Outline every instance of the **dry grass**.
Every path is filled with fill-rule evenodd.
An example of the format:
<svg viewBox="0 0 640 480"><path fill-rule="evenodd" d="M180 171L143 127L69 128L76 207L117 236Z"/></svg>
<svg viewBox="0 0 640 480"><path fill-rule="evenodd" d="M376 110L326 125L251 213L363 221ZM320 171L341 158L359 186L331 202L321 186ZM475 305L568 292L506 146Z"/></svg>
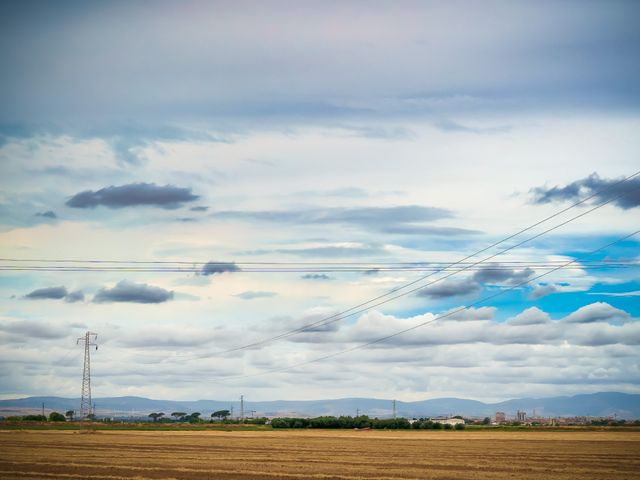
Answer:
<svg viewBox="0 0 640 480"><path fill-rule="evenodd" d="M304 431L225 432L170 432L100 431L90 435L67 431L0 431L0 479L43 479L66 478L89 479L237 479L241 478L404 479L640 479L640 432L574 431L549 432L461 431Z"/></svg>

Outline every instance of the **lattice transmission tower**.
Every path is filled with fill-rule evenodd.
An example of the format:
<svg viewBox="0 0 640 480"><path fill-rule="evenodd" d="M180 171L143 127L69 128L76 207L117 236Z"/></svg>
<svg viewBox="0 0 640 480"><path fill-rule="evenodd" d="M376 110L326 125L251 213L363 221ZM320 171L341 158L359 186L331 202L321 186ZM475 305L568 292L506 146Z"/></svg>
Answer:
<svg viewBox="0 0 640 480"><path fill-rule="evenodd" d="M92 412L91 386L90 369L90 347L95 346L97 351L98 346L96 342L97 340L97 333L87 331L85 335L77 339L77 345L83 344L85 349L84 358L84 364L82 386L80 410L80 418L83 419L87 418Z"/></svg>

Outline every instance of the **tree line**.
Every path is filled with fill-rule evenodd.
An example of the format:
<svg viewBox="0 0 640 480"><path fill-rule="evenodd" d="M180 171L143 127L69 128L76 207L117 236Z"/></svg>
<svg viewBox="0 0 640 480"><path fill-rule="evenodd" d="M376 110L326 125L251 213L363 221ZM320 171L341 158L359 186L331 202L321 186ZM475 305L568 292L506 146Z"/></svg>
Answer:
<svg viewBox="0 0 640 480"><path fill-rule="evenodd" d="M405 418L401 418L383 419L373 418L364 415L355 417L347 416L324 416L312 418L275 418L271 420L271 424L272 428L313 428L336 429L364 429L368 428L375 429L430 429L461 430L465 428L464 424L451 425L442 423L428 419L421 419L411 422Z"/></svg>

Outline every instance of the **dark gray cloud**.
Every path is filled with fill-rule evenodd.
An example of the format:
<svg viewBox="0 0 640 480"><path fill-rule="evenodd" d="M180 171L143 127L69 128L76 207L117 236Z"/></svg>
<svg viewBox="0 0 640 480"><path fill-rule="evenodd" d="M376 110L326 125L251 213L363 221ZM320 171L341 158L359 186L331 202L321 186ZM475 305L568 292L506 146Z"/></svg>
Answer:
<svg viewBox="0 0 640 480"><path fill-rule="evenodd" d="M574 202L591 195L595 194L594 202L599 203L615 198L612 203L623 209L628 209L640 206L640 176L628 180L622 183L618 183L623 179L605 179L600 177L597 173L594 173L583 179L575 181L562 187L558 186L549 188L545 187L538 187L531 190L533 197L533 202L539 204L544 204L552 202L560 202L567 201Z"/></svg>
<svg viewBox="0 0 640 480"><path fill-rule="evenodd" d="M203 123L213 117L220 123L248 117L257 125L262 119L287 117L297 123L357 114L368 119L415 113L448 119L448 103L482 113L502 108L637 108L640 88L636 83L639 36L636 21L640 12L637 2L612 0L607 2L545 2L543 9L526 2L491 2L491 9L474 2L392 2L364 8L365 2L352 2L329 9L321 9L322 2L307 2L293 10L287 2L268 7L256 1L251 10L234 2L203 2L177 12L169 2L161 2L151 11L125 7L117 1L104 6L71 2L54 7L44 2L18 2L4 12L3 44L12 46L0 49L2 77L0 122L7 125L5 135L24 136L25 124L87 125L105 119L135 118L138 124L158 123L170 125L178 119ZM141 144L117 138L111 141L123 163L132 164L143 162ZM365 124L364 135L389 137L375 125ZM313 66L299 50L300 45L315 53ZM33 75L38 71L56 72L50 75ZM287 83L287 95L282 95L282 83ZM446 122L441 128L461 128ZM175 32L169 40L166 31ZM497 17L509 20L496 23Z"/></svg>
<svg viewBox="0 0 640 480"><path fill-rule="evenodd" d="M532 300L537 300L546 296L557 292L558 290L555 285L547 284L549 285L541 285L537 286L529 293L528 298Z"/></svg>
<svg viewBox="0 0 640 480"><path fill-rule="evenodd" d="M314 208L295 210L250 211L223 211L215 213L214 217L218 218L296 224L313 224L324 225L329 224L346 225L383 232L387 232L395 228L404 230L390 233L424 234L426 226L422 223L452 217L452 213L448 210L442 208L411 205L406 206L384 207L329 208ZM428 232L440 234L468 233L472 231L451 229L446 233L437 228L433 228Z"/></svg>
<svg viewBox="0 0 640 480"><path fill-rule="evenodd" d="M251 300L261 298L268 298L276 296L277 294L276 292L262 291L246 291L239 294L233 295L244 300Z"/></svg>
<svg viewBox="0 0 640 480"><path fill-rule="evenodd" d="M66 202L67 206L74 208L94 208L98 206L104 206L114 209L139 206L150 206L168 209L175 209L187 202L195 201L200 197L192 193L191 188L176 187L171 185L160 186L153 183L134 183L120 186L109 186L96 191L87 190L74 195Z"/></svg>
<svg viewBox="0 0 640 480"><path fill-rule="evenodd" d="M42 217L52 219L56 219L57 217L57 215L51 210L50 210L43 212L39 212L34 215L37 217Z"/></svg>
<svg viewBox="0 0 640 480"><path fill-rule="evenodd" d="M370 276L377 275L380 273L380 269L374 268L375 269L370 269L363 272L363 276L364 275Z"/></svg>
<svg viewBox="0 0 640 480"><path fill-rule="evenodd" d="M194 206L196 207L191 207L190 210L196 212L203 212L207 211L209 207L207 206Z"/></svg>
<svg viewBox="0 0 640 480"><path fill-rule="evenodd" d="M24 296L24 298L32 300L51 299L62 299L66 297L68 293L66 287L62 286L57 286L55 287L48 287L35 290L31 292Z"/></svg>
<svg viewBox="0 0 640 480"><path fill-rule="evenodd" d="M311 273L308 274L302 275L300 278L307 280L330 280L333 278L325 274Z"/></svg>
<svg viewBox="0 0 640 480"><path fill-rule="evenodd" d="M174 292L158 287L140 283L136 283L122 280L112 288L103 288L98 291L93 298L93 302L98 303L125 302L133 303L152 304L162 303L173 299Z"/></svg>
<svg viewBox="0 0 640 480"><path fill-rule="evenodd" d="M85 296L83 292L81 290L77 290L69 293L65 296L65 301L69 303L73 303L80 302L84 301Z"/></svg>
<svg viewBox="0 0 640 480"><path fill-rule="evenodd" d="M471 279L464 279L466 280L440 282L431 286L424 288L417 293L418 296L433 299L441 299L458 296L468 295L476 293L481 290L481 286L476 282Z"/></svg>
<svg viewBox="0 0 640 480"><path fill-rule="evenodd" d="M200 271L201 275L207 276L211 275L220 274L228 272L238 272L242 270L233 262L209 262L204 265Z"/></svg>
<svg viewBox="0 0 640 480"><path fill-rule="evenodd" d="M534 270L528 267L522 270L508 269L498 265L494 266L487 266L474 273L473 278L476 281L480 283L494 284L517 285L527 280L534 274Z"/></svg>

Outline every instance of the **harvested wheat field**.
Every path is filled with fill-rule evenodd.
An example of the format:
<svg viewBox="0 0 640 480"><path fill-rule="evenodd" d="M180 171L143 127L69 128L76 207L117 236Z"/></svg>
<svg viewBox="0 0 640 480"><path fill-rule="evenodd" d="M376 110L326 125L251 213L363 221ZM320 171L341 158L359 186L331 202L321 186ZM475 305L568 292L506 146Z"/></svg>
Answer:
<svg viewBox="0 0 640 480"><path fill-rule="evenodd" d="M422 431L310 431L221 432L177 432L101 431L89 433L75 431L0 431L0 479L40 479L63 478L99 479L238 479L242 478L403 479L640 479L640 432L574 431L535 432L481 431L476 432Z"/></svg>

